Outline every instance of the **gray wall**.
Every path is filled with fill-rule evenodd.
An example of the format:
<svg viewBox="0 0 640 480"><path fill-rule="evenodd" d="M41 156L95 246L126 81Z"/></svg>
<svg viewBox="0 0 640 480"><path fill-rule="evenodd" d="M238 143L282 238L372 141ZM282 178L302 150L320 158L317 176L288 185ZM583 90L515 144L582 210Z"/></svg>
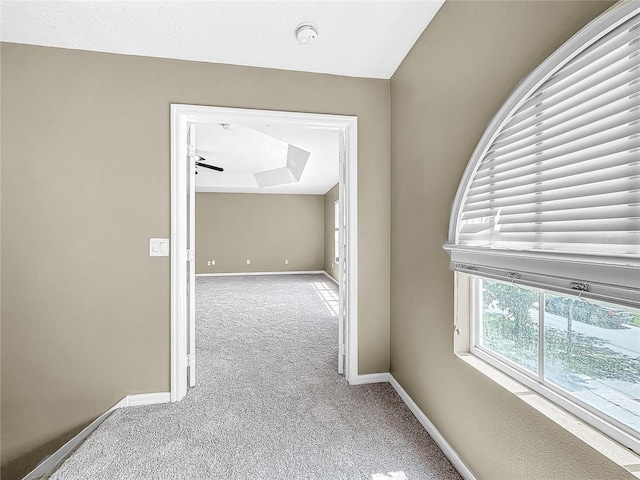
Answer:
<svg viewBox="0 0 640 480"><path fill-rule="evenodd" d="M320 195L285 195L226 193L196 193L196 273L278 272L283 271L312 271L323 270L324 258L324 197ZM215 266L208 266L207 261L215 260ZM247 258L252 262L247 265Z"/></svg>
<svg viewBox="0 0 640 480"><path fill-rule="evenodd" d="M608 479L634 477L453 355L453 276L449 269L449 257L441 246L446 242L451 204L464 169L487 124L519 81L573 34L611 4L607 2L463 2L447 1L391 79L392 141L391 372L480 479Z"/></svg>
<svg viewBox="0 0 640 480"><path fill-rule="evenodd" d="M338 280L339 270L339 266L335 262L335 239L334 235L335 229L335 203L339 198L339 184L337 184L324 195L324 270L335 279Z"/></svg>
<svg viewBox="0 0 640 480"><path fill-rule="evenodd" d="M170 103L177 103L350 115L358 116L359 280L359 354L361 375L389 370L389 138L389 81L353 78L49 48L4 43L1 48L2 224L2 372L2 478L18 478L89 422L127 394L169 391L170 283L169 257L148 257L148 238L170 236Z"/></svg>

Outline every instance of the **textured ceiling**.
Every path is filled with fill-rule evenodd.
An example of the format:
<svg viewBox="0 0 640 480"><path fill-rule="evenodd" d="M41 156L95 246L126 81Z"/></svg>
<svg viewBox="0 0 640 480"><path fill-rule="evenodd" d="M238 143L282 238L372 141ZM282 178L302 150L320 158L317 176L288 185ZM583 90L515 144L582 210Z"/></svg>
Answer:
<svg viewBox="0 0 640 480"><path fill-rule="evenodd" d="M324 194L338 182L338 131L307 128L289 125L275 125L257 124L249 126L243 125L230 125L227 130L217 123L197 123L196 128L196 154L204 158L206 163L224 168L224 172L219 172L199 167L196 179L196 191L201 192L270 193L291 194ZM293 180L289 183L260 188L255 175L264 172L284 169L298 148L310 153L307 158L299 180Z"/></svg>
<svg viewBox="0 0 640 480"><path fill-rule="evenodd" d="M351 76L389 79L444 1L404 0L279 1L251 0L175 1L4 1L0 2L1 23L0 36L1 41L95 51L314 72ZM293 35L296 26L305 20L317 24L320 34L315 44L300 46Z"/></svg>

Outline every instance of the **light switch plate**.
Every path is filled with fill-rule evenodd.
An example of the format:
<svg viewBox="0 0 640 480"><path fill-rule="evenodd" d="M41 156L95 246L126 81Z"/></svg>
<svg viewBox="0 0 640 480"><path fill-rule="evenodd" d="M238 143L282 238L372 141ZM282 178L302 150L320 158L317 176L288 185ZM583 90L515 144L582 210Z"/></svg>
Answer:
<svg viewBox="0 0 640 480"><path fill-rule="evenodd" d="M169 256L169 238L149 238L149 256Z"/></svg>

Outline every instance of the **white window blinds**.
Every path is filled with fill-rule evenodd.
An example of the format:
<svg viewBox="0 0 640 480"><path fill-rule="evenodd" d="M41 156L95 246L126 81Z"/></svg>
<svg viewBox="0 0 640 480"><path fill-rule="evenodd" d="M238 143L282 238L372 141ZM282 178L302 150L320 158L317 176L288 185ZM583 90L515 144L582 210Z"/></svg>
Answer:
<svg viewBox="0 0 640 480"><path fill-rule="evenodd" d="M583 29L522 82L500 111L483 137L470 162L455 200L447 249L451 251L453 268L557 290L580 290L585 295L640 307L640 8L635 1L617 5Z"/></svg>

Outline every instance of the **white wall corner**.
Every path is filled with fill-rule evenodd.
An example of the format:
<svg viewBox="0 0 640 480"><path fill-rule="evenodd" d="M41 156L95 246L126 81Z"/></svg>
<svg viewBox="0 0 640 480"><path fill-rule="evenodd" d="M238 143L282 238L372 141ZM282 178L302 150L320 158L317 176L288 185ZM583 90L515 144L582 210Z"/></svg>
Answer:
<svg viewBox="0 0 640 480"><path fill-rule="evenodd" d="M428 433L437 444L455 468L465 480L477 480L477 478L457 453L446 440L431 421L426 416L392 375L388 374L389 378L389 382L401 398Z"/></svg>

